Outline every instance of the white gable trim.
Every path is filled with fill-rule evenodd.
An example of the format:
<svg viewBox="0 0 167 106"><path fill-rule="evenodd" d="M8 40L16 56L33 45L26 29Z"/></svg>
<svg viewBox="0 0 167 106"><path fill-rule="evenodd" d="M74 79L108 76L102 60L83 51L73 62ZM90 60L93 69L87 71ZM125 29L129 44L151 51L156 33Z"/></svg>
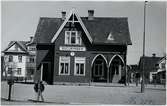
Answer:
<svg viewBox="0 0 167 106"><path fill-rule="evenodd" d="M116 54L117 55L114 55L111 59L109 63L109 67L111 63L116 56L118 56L121 60L123 63L124 64L125 64L124 60L120 55Z"/></svg>
<svg viewBox="0 0 167 106"><path fill-rule="evenodd" d="M17 41L14 42L3 51L6 51L12 47L16 42Z"/></svg>
<svg viewBox="0 0 167 106"><path fill-rule="evenodd" d="M52 44L57 38L60 33L68 21L71 16L71 15L75 14L76 18L77 16L78 21L82 27L88 38L91 43L92 43L93 40L92 39L89 33L86 28L81 19L77 13L75 9L72 9L69 14L65 21L63 23L60 27L59 29L54 36L51 41Z"/></svg>
<svg viewBox="0 0 167 106"><path fill-rule="evenodd" d="M108 36L107 40L113 40L111 41L115 40L111 32L110 32Z"/></svg>
<svg viewBox="0 0 167 106"><path fill-rule="evenodd" d="M18 41L14 41L11 45L4 50L4 52L6 52L12 47L15 45L19 45L17 46L24 52L28 52L18 43L16 42ZM19 50L19 52L20 52L20 51Z"/></svg>

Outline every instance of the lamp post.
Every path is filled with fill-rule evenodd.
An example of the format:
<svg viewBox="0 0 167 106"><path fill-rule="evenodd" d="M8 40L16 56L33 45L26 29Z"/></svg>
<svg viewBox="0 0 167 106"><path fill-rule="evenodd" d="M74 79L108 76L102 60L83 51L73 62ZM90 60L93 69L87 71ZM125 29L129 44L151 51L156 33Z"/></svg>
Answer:
<svg viewBox="0 0 167 106"><path fill-rule="evenodd" d="M146 13L146 6L148 1L145 1L144 4L144 25L143 38L143 55L142 59L143 57L142 70L142 76L141 89L141 93L144 93L145 87L145 81L144 78L145 80L144 75L144 67L145 63L144 65L145 61L144 63L145 51L145 27Z"/></svg>

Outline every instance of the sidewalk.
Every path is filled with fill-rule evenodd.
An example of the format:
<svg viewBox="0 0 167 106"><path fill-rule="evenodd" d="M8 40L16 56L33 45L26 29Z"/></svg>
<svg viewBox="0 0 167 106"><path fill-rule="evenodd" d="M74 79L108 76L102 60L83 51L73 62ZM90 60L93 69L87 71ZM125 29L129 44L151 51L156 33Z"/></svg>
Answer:
<svg viewBox="0 0 167 106"><path fill-rule="evenodd" d="M64 85L45 85L45 90L43 94L46 103L36 103L39 104L131 104L136 105L134 104L141 105L145 104L152 105L162 105L166 104L166 91L164 87L159 85L155 87L152 85L147 85L146 90L145 88L145 93L140 93L140 86L136 87L135 84L130 84L130 86L118 86L111 84L110 87L104 87L98 84L99 85L98 87L96 83L96 86L90 85L92 86L84 85L80 86ZM35 85L25 84L14 84L13 88L12 89L12 99L17 101L13 102L9 102L4 100L2 100L2 104L37 104L27 100L31 99L36 100L35 93L32 87ZM2 90L1 94L1 98L7 98L8 92L8 86L4 81L1 85L1 90Z"/></svg>

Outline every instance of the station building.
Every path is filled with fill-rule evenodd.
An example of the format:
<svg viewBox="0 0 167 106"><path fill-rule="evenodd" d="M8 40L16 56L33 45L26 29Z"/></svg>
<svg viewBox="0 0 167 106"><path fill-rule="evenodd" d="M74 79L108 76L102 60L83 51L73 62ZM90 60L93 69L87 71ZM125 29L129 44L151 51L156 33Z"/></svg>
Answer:
<svg viewBox="0 0 167 106"><path fill-rule="evenodd" d="M93 82L116 83L125 81L126 77L126 70L125 65L126 67L127 46L132 44L131 42L128 23L128 17L94 17L94 10L88 10L88 17L80 17L78 13L75 9L72 9L68 15L63 10L61 18L55 18L41 17L38 24L34 40L36 44L37 54L36 62L37 68L36 78L37 80L41 79L49 84L54 84L58 82L86 83Z"/></svg>

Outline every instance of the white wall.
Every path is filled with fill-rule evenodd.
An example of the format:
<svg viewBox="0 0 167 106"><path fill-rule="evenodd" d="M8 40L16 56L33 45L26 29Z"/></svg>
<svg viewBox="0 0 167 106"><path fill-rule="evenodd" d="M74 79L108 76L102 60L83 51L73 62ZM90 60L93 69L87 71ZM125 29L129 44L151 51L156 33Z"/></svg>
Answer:
<svg viewBox="0 0 167 106"><path fill-rule="evenodd" d="M14 76L19 77L25 77L26 75L26 60L27 56L23 56L22 54L22 62L19 62L18 57L18 55L12 55L13 57L13 62L9 62L9 55L5 55L4 57L5 57L6 71L8 71L8 68L14 68L15 72L14 70ZM16 71L17 71L17 68L21 68L21 75L18 75Z"/></svg>

